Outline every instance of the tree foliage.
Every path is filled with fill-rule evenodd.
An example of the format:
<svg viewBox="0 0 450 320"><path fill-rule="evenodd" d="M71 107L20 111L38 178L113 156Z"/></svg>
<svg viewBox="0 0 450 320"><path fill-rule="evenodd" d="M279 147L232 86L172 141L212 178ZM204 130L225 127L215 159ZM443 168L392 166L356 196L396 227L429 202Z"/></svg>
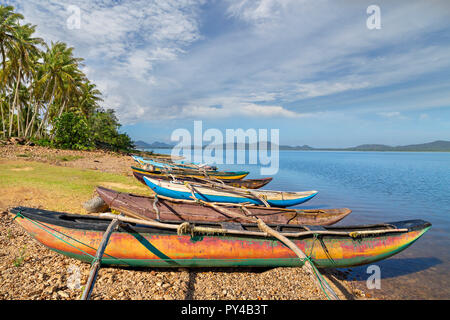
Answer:
<svg viewBox="0 0 450 320"><path fill-rule="evenodd" d="M54 133L54 138L52 142L54 146L64 149L85 150L89 149L93 147L92 141L90 138L90 130L87 121L84 116L76 114L72 112L65 112L59 117L55 120Z"/></svg>
<svg viewBox="0 0 450 320"><path fill-rule="evenodd" d="M134 148L133 142L131 140L129 136L123 133L119 133L120 126L121 126L115 114L114 110L110 109L106 110L102 109L97 109L89 119L89 124L92 133L92 137L97 146L102 147L102 146L107 147L115 151L127 151L132 148Z"/></svg>
<svg viewBox="0 0 450 320"><path fill-rule="evenodd" d="M112 150L129 151L133 146L131 139L125 134L119 133L120 124L113 110L104 110L98 105L102 100L100 92L81 70L83 59L74 56L73 49L62 42L47 44L41 39L33 36L35 32L35 26L28 24L22 24L23 16L14 12L14 7L0 5L0 123L0 137L7 138L16 136L31 140L48 142L57 147L78 149L91 148L99 144L109 145ZM75 135L71 139L70 134Z"/></svg>

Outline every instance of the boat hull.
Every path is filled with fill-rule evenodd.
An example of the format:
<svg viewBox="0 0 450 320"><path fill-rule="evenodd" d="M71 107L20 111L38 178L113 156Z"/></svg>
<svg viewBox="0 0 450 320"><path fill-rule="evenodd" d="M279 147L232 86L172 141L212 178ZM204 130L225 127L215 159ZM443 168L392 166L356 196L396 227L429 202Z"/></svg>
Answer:
<svg viewBox="0 0 450 320"><path fill-rule="evenodd" d="M277 240L261 236L228 236L215 234L201 235L178 235L176 231L153 227L146 227L138 225L123 224L111 236L102 261L103 265L110 265L140 267L237 267L241 266L262 267L293 267L304 265L289 248ZM421 220L398 222L399 227L407 227L406 232L388 232L381 235L377 234L354 238L349 236L321 235L316 238L311 235L300 238L291 239L300 249L308 255L316 266L321 268L334 267L332 268L350 267L372 263L389 257L407 248L430 228L430 224ZM72 215L41 210L33 210L37 213L28 213L26 209L11 209L14 214L20 213L15 221L38 241L58 253L91 263L110 221L90 216Z"/></svg>
<svg viewBox="0 0 450 320"><path fill-rule="evenodd" d="M155 198L119 192L102 187L97 187L96 190L98 194L110 208L130 216L143 219L149 219L153 220L157 219L157 215L154 205L157 207L161 220L186 221L198 221L221 222L233 221L236 222L246 222L241 219L228 216L208 206L201 205L192 200L190 201L181 201L164 199L160 197L155 205ZM340 209L329 209L325 210L321 209L302 210L296 209L270 208L255 206L249 206L248 209L251 214L257 216L267 223L284 224L325 225L331 225L341 220L351 213L351 210L346 208ZM240 206L223 204L221 207L229 211L242 215L243 213Z"/></svg>
<svg viewBox="0 0 450 320"><path fill-rule="evenodd" d="M246 177L250 173L245 171L231 172L207 171L206 170L206 174L210 177L218 180L227 181L231 181L240 180ZM166 173L158 170L152 171L147 170L135 167L131 167L134 175L138 180L144 176L145 176L157 179L165 179ZM181 171L168 171L169 174L177 175L189 178L205 179L205 175L201 172L197 170L183 170Z"/></svg>
<svg viewBox="0 0 450 320"><path fill-rule="evenodd" d="M205 165L207 166L196 165L196 164L183 161L176 163L178 162L169 161L163 162L159 162L152 159L146 159L142 157L134 155L131 157L138 163L142 165L151 165L158 168L165 169L169 168L178 169L190 169L197 170L202 168L209 171L216 171L217 169L216 167Z"/></svg>
<svg viewBox="0 0 450 320"><path fill-rule="evenodd" d="M223 179L223 177L219 176L213 178L223 181L227 185L239 188L250 189L258 189L266 185L274 178L251 179L247 179L243 180L237 179L234 180L230 179ZM166 174L159 171L153 171L141 170L137 168L132 168L133 174L135 178L143 184L146 185L146 184L143 178L144 176L152 178L167 180L172 180L172 177ZM184 175L177 173L173 174L179 179L189 181L199 181L199 179L205 179L205 177L200 176Z"/></svg>
<svg viewBox="0 0 450 320"><path fill-rule="evenodd" d="M235 192L220 191L212 190L213 189L198 187L200 188L196 188L195 196L200 200L207 202L234 203L248 203L258 205L264 205L264 202L258 199L244 196ZM192 194L187 187L181 184L176 184L165 181L157 180L143 176L143 178L148 187L157 194L176 199L192 200ZM266 197L265 201L272 207L288 207L298 205L308 201L317 195L317 191L312 191L308 192L303 192L302 194L290 199L282 199L282 195L275 198ZM259 191L262 195L265 191Z"/></svg>

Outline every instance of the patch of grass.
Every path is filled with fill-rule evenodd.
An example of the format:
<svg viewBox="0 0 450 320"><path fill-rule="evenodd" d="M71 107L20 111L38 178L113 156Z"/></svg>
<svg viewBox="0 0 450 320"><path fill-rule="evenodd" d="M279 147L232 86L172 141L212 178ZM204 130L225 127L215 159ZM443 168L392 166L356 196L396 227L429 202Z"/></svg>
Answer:
<svg viewBox="0 0 450 320"><path fill-rule="evenodd" d="M45 159L46 157L48 161L52 162L59 161L63 162L74 161L79 159L83 159L85 157L78 155L45 155Z"/></svg>
<svg viewBox="0 0 450 320"><path fill-rule="evenodd" d="M33 206L42 205L45 209L59 211L64 211L78 213L83 213L82 204L87 200L91 199L96 186L100 184L106 186L110 183L116 190L124 192L133 192L145 194L149 192L134 177L92 170L58 166L45 163L30 161L0 161L0 190L6 191L0 194L0 200L11 205L20 205L25 199L28 206ZM22 168L33 168L33 170L24 171L18 170Z"/></svg>
<svg viewBox="0 0 450 320"><path fill-rule="evenodd" d="M21 267L25 259L26 255L26 246L24 246L20 251L18 256L14 259L13 264L16 267Z"/></svg>
<svg viewBox="0 0 450 320"><path fill-rule="evenodd" d="M38 162L27 162L19 163L17 162L5 163L0 163L0 187L7 188L11 186L37 187L41 189L46 189L53 192L56 190L60 191L75 192L78 194L92 194L94 185L95 186L100 182L109 182L122 184L126 185L142 187L133 177L92 170L57 166ZM13 171L12 168L18 169L24 167L31 167L35 169L24 173L20 171Z"/></svg>
<svg viewBox="0 0 450 320"><path fill-rule="evenodd" d="M85 286L82 286L81 288L81 292L78 298L79 301L82 297L85 289Z"/></svg>
<svg viewBox="0 0 450 320"><path fill-rule="evenodd" d="M16 154L17 157L26 158L30 158L32 155L29 153L25 153L23 154Z"/></svg>
<svg viewBox="0 0 450 320"><path fill-rule="evenodd" d="M8 240L11 240L13 237L13 233L11 229L8 229L8 235L7 236Z"/></svg>
<svg viewBox="0 0 450 320"><path fill-rule="evenodd" d="M60 161L66 162L67 161L74 161L79 159L83 159L84 158L83 156L75 155L69 155L65 156L56 156L56 159Z"/></svg>

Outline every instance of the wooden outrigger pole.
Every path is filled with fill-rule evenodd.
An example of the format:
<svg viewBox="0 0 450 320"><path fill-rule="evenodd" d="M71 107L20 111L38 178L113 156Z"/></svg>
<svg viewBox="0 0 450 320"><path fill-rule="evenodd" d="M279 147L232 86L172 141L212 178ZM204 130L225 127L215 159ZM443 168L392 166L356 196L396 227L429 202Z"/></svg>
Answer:
<svg viewBox="0 0 450 320"><path fill-rule="evenodd" d="M117 227L119 224L119 219L115 218L111 222L103 236L102 240L97 250L95 258L94 258L88 280L82 295L81 300L89 300L98 274L98 272L101 266L101 260L103 256L105 250L109 241L109 239L112 233Z"/></svg>

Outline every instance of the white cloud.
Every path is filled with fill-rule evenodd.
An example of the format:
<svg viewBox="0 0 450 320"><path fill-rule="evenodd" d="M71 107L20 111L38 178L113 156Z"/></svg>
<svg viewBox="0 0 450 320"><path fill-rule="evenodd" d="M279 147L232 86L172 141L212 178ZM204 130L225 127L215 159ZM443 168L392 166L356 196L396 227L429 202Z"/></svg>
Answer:
<svg viewBox="0 0 450 320"><path fill-rule="evenodd" d="M337 82L333 83L331 82L323 81L321 82L312 83L300 84L302 83L296 85L298 93L302 96L308 98L324 96L336 93L344 92L350 90L355 90L365 88L369 86L369 82L360 82L352 83L351 81L347 82Z"/></svg>
<svg viewBox="0 0 450 320"><path fill-rule="evenodd" d="M200 116L205 119L224 118L229 118L237 116L267 118L275 117L278 118L301 118L314 116L311 114L304 113L299 113L287 109L279 105L268 105L251 102L252 98L238 97L216 97L208 99L203 99L195 100L188 104L182 105L175 105L164 108L157 108L158 119L164 120L173 119L178 119L182 115L183 119L196 119ZM148 110L156 108L154 107L147 107Z"/></svg>
<svg viewBox="0 0 450 320"><path fill-rule="evenodd" d="M281 12L287 7L289 3L296 2L292 0L239 0L237 1L229 1L230 3L228 10L229 15L240 18L247 21L254 22L259 22L262 20L272 20L277 18ZM300 0L296 0L297 3L300 3Z"/></svg>
<svg viewBox="0 0 450 320"><path fill-rule="evenodd" d="M381 116L389 118L396 117L402 116L401 115L401 113L396 111L392 112L383 112L377 113Z"/></svg>
<svg viewBox="0 0 450 320"><path fill-rule="evenodd" d="M28 21L38 25L38 33L47 40L62 40L75 47L77 55L86 58L85 70L105 95L104 106L116 108L121 121L128 123L157 119L182 119L188 117L276 117L287 118L311 116L334 110L334 104L361 100L357 111L362 113L373 107L372 114L389 117L390 104L399 112L416 104L422 107L448 103L450 98L431 81L425 86L429 75L443 73L450 70L450 44L436 39L437 35L448 33L448 2L435 0L433 7L424 2L406 1L402 2L380 1L382 24L382 30L368 30L365 21L367 17L365 5L358 5L353 2L282 0L231 0L205 4L206 0L126 1L100 0L96 1L74 0L70 3L81 7L81 30L70 30L65 26L68 15L65 2L53 0L19 0L11 3L17 5ZM375 94L382 99L378 106L366 106L358 91L382 88ZM205 18L211 13L204 8L216 5L224 10L212 22ZM423 100L417 99L411 104L408 93L423 90ZM344 94L347 100L336 100L337 94ZM395 104L385 102L396 98ZM403 89L395 88L396 85L404 85ZM411 80L417 84L406 85Z"/></svg>

